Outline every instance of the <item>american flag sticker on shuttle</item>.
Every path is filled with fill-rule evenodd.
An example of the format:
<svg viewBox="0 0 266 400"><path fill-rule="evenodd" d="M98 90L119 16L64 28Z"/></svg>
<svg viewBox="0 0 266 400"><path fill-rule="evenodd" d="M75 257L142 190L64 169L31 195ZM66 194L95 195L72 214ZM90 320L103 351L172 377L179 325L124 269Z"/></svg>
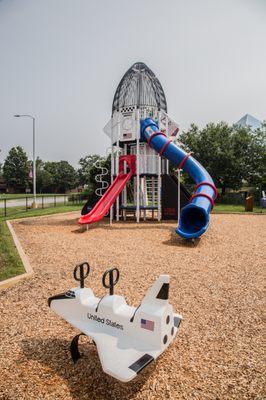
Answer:
<svg viewBox="0 0 266 400"><path fill-rule="evenodd" d="M141 319L141 328L152 331L154 331L154 321L147 320L145 319Z"/></svg>

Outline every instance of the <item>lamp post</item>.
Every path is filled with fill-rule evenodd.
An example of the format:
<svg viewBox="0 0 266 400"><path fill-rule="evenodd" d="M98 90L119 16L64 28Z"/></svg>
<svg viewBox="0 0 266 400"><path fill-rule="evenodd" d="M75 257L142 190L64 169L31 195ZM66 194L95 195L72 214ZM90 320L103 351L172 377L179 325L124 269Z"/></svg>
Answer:
<svg viewBox="0 0 266 400"><path fill-rule="evenodd" d="M36 194L36 166L35 147L35 117L32 116L27 114L17 114L13 116L16 117L27 117L32 119L33 125L33 192L34 200L32 204L32 208L36 208L37 207Z"/></svg>

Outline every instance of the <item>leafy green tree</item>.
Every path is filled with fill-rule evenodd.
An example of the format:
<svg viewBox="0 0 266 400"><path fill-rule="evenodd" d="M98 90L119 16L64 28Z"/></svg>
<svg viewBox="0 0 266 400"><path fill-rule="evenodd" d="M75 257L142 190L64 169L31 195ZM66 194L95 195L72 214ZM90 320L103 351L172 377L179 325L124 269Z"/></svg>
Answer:
<svg viewBox="0 0 266 400"><path fill-rule="evenodd" d="M50 188L53 186L53 178L50 172L49 172L44 169L42 169L37 172L38 174L37 184L38 192L41 193L49 193L54 191Z"/></svg>
<svg viewBox="0 0 266 400"><path fill-rule="evenodd" d="M25 191L27 186L29 170L29 163L27 155L23 148L19 146L11 148L5 160L3 168L3 176L6 183L8 187L13 189L16 192L20 192Z"/></svg>
<svg viewBox="0 0 266 400"><path fill-rule="evenodd" d="M51 182L50 187L51 191L63 193L70 189L74 188L77 183L77 175L75 169L66 161L61 161L59 162L46 162L43 168L46 174L45 178L49 180L51 177Z"/></svg>
<svg viewBox="0 0 266 400"><path fill-rule="evenodd" d="M86 185L86 197L90 200L90 204L93 205L99 200L99 196L97 196L95 192L97 188L101 188L102 184L101 183L96 181L96 176L100 174L101 174L102 170L95 165L95 161L99 161L99 165L102 167L107 169L108 173L102 177L103 181L107 182L109 186L110 182L111 176L111 157L110 155L106 158L100 156L94 155L93 156L93 162L91 162L89 167L88 167L86 179L85 183Z"/></svg>
<svg viewBox="0 0 266 400"><path fill-rule="evenodd" d="M44 171L48 172L51 178L50 189L49 191L54 192L56 191L56 184L57 166L57 162L54 162L48 161L44 163L44 168L43 166Z"/></svg>
<svg viewBox="0 0 266 400"><path fill-rule="evenodd" d="M36 163L36 181L37 191L40 193L45 193L51 192L51 187L53 183L53 178L50 172L49 172L44 169L45 163L38 157L37 156Z"/></svg>
<svg viewBox="0 0 266 400"><path fill-rule="evenodd" d="M79 183L82 185L86 185L84 184L90 185L90 170L93 166L96 161L101 158L100 156L96 154L91 154L93 155L88 155L84 157L79 160L79 163L81 167L78 170L78 175Z"/></svg>
<svg viewBox="0 0 266 400"><path fill-rule="evenodd" d="M262 189L266 189L266 122L264 122L261 128L256 130L253 134L251 138L250 150L249 157L249 167L248 174L246 178L247 182L252 186L258 186Z"/></svg>
<svg viewBox="0 0 266 400"><path fill-rule="evenodd" d="M216 124L212 123L206 125L203 129L199 129L196 125L192 124L188 132L181 134L180 140L186 150L193 152L193 156L205 167L212 177L217 187L222 189L222 194L224 194L227 188L238 189L242 186L243 180L254 181L256 176L261 176L263 168L262 163L262 150L264 145L264 158L265 156L265 135L263 144L263 133L257 131L253 133L251 129L242 127L236 125L230 126L227 123L221 122Z"/></svg>
<svg viewBox="0 0 266 400"><path fill-rule="evenodd" d="M47 179L45 179L46 173L44 170L44 166L45 164L38 156L36 159L36 189L38 193L44 193L45 191L45 186L48 186L52 183L51 176L47 183ZM33 191L33 179L32 177L30 178L29 176L28 181L29 186ZM29 162L30 168L33 172L33 162L31 161Z"/></svg>
<svg viewBox="0 0 266 400"><path fill-rule="evenodd" d="M72 189L76 186L77 182L77 175L75 170L73 166L71 165L66 161L61 161L57 163L58 168L57 170L56 181L58 189L61 192L65 192L70 189Z"/></svg>

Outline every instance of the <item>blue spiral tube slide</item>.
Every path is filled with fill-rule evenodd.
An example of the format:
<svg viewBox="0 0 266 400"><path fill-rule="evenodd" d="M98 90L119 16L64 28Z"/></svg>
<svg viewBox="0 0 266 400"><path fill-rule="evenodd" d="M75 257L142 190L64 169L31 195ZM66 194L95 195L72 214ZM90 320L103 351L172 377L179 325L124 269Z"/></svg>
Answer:
<svg viewBox="0 0 266 400"><path fill-rule="evenodd" d="M201 164L179 147L166 137L163 132L160 132L157 124L151 118L147 118L141 121L141 138L147 141L150 146L162 156L168 159L176 166L189 174L196 183L195 191L190 200L190 204L187 205L182 209L176 233L182 237L188 239L193 239L202 235L206 230L208 228L210 216L210 212L214 205L214 201L217 195L217 190L211 177L207 171L201 166Z"/></svg>

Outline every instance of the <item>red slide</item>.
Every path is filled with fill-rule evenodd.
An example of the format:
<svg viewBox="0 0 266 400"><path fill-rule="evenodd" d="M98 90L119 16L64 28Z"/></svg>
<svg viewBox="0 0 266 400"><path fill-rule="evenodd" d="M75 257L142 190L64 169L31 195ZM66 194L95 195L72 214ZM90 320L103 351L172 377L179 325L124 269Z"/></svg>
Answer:
<svg viewBox="0 0 266 400"><path fill-rule="evenodd" d="M119 157L119 173L111 185L89 213L85 215L80 217L79 222L81 224L90 224L101 220L107 213L127 183L130 179L136 172L136 155L127 155ZM124 163L126 163L127 168L128 172L126 174L124 171Z"/></svg>

